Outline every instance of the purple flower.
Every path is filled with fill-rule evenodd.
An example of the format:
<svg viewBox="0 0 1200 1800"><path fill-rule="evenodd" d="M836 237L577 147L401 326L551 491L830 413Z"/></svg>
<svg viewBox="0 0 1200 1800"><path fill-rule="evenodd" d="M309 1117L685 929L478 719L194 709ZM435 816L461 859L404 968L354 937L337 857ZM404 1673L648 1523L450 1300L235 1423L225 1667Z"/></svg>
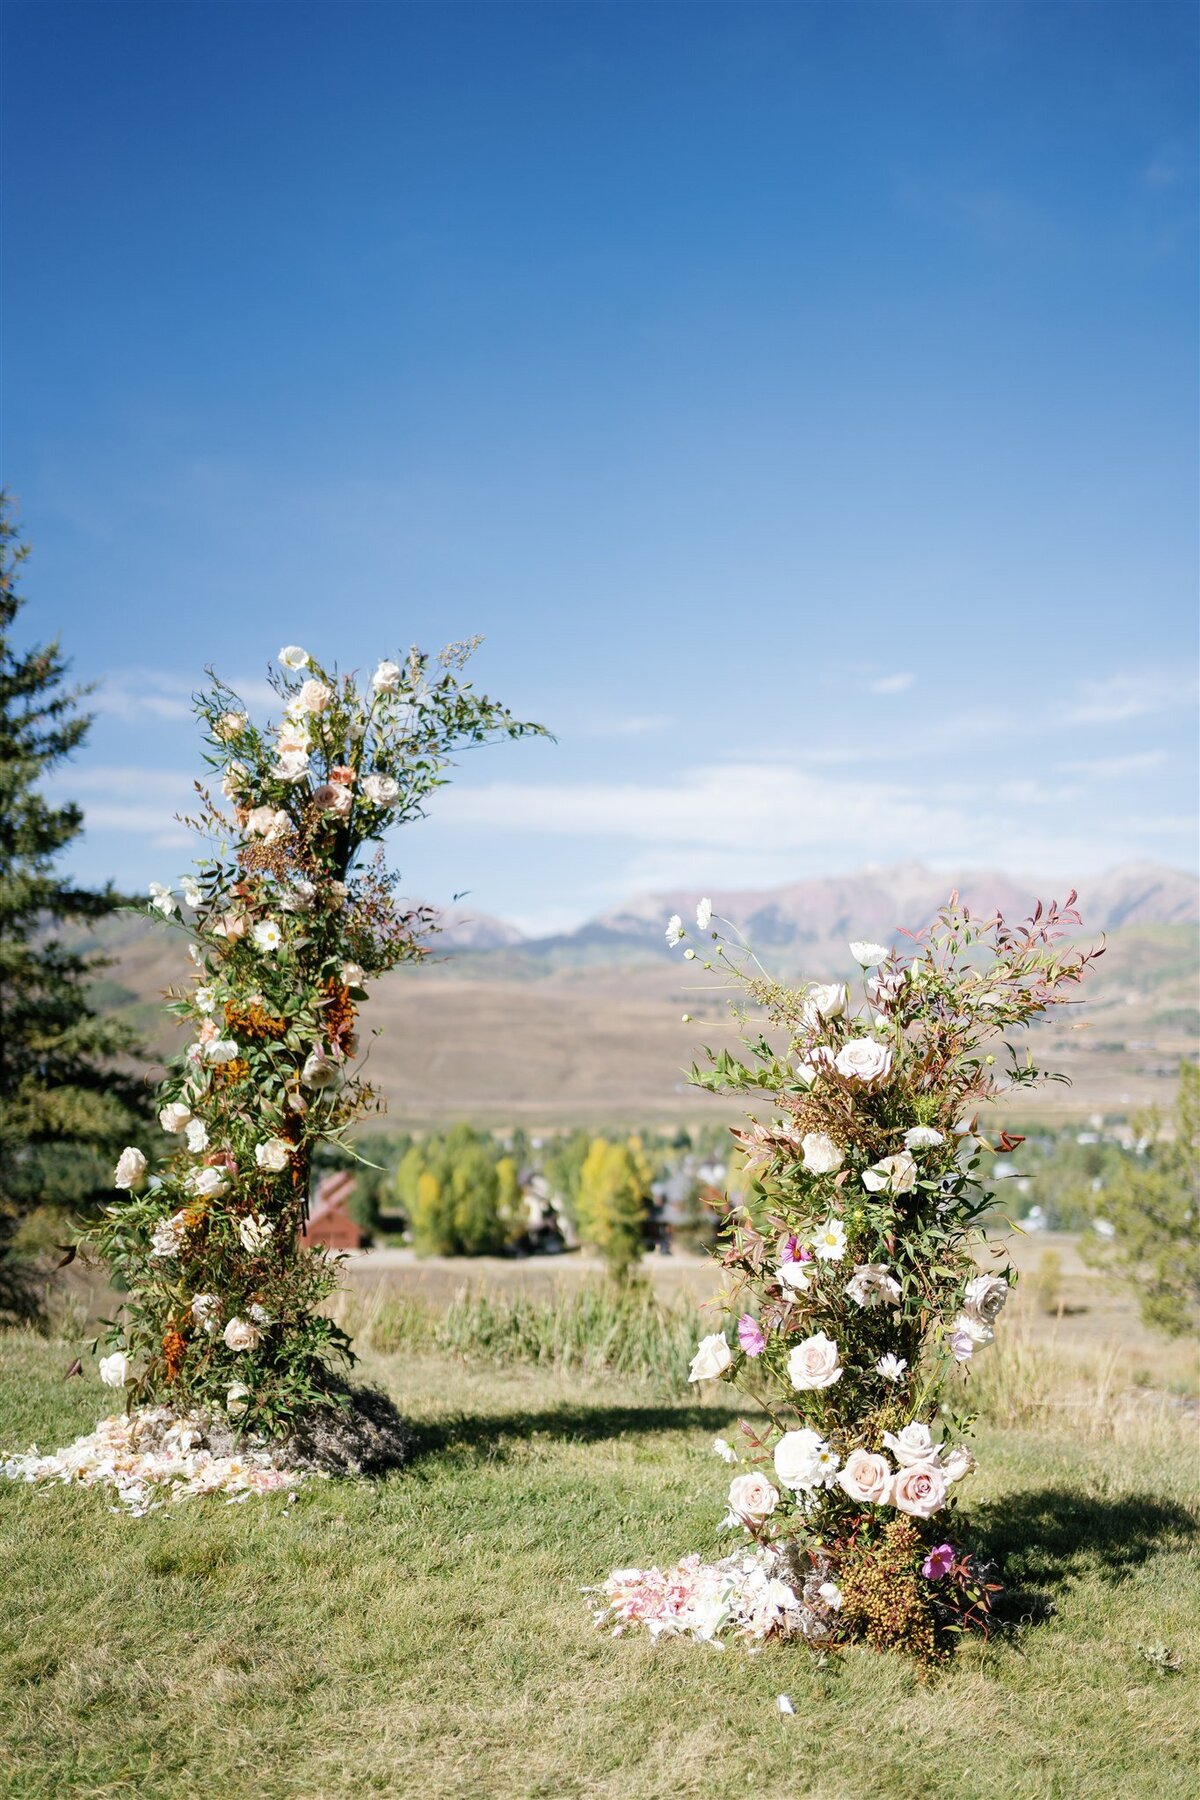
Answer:
<svg viewBox="0 0 1200 1800"><path fill-rule="evenodd" d="M943 1579L952 1569L956 1554L952 1544L944 1543L931 1549L922 1566L922 1573L928 1580L935 1581Z"/></svg>
<svg viewBox="0 0 1200 1800"><path fill-rule="evenodd" d="M739 1343L748 1356L755 1357L763 1353L766 1340L761 1325L749 1314L743 1314L739 1321L737 1331Z"/></svg>

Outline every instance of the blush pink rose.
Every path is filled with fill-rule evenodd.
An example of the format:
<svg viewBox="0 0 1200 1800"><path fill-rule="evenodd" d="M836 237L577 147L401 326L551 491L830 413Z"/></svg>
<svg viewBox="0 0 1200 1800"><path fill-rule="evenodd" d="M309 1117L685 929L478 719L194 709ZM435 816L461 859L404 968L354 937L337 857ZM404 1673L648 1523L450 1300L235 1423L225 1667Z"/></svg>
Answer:
<svg viewBox="0 0 1200 1800"><path fill-rule="evenodd" d="M885 1456L859 1448L851 1452L837 1478L837 1482L849 1497L860 1504L883 1504L887 1501L892 1472Z"/></svg>
<svg viewBox="0 0 1200 1800"><path fill-rule="evenodd" d="M915 1463L899 1470L892 1479L888 1498L895 1508L917 1518L929 1518L945 1504L947 1493L947 1484L944 1472L933 1463Z"/></svg>

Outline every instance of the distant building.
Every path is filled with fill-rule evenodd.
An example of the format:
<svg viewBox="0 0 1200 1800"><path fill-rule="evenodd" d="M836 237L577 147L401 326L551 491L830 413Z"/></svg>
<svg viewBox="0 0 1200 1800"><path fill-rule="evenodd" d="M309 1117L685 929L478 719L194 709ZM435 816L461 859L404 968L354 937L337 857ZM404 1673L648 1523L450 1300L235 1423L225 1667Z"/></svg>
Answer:
<svg viewBox="0 0 1200 1800"><path fill-rule="evenodd" d="M355 1192L355 1176L348 1171L336 1171L324 1176L320 1181L310 1205L309 1220L303 1235L304 1242L336 1250L362 1249L368 1246L370 1237L349 1213L348 1204Z"/></svg>

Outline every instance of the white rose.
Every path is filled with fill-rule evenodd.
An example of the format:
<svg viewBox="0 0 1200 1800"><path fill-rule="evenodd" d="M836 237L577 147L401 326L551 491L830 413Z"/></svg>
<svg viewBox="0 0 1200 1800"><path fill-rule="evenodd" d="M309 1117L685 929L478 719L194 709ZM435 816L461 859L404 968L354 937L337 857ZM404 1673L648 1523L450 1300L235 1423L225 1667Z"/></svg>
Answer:
<svg viewBox="0 0 1200 1800"><path fill-rule="evenodd" d="M194 1172L189 1178L188 1184L192 1192L199 1198L219 1198L228 1191L228 1183L221 1170L215 1167L207 1167Z"/></svg>
<svg viewBox="0 0 1200 1800"><path fill-rule="evenodd" d="M910 1151L915 1151L939 1146L945 1141L942 1133L930 1127L917 1126L907 1129L904 1138L904 1147Z"/></svg>
<svg viewBox="0 0 1200 1800"><path fill-rule="evenodd" d="M272 777L289 785L297 785L306 779L309 766L309 757L306 749L289 749L281 751L271 770Z"/></svg>
<svg viewBox="0 0 1200 1800"><path fill-rule="evenodd" d="M794 1347L788 1355L788 1374L794 1388L800 1391L825 1389L838 1381L843 1373L837 1345L822 1332L818 1332Z"/></svg>
<svg viewBox="0 0 1200 1800"><path fill-rule="evenodd" d="M290 1146L285 1140L274 1138L255 1146L255 1162L260 1169L274 1173L281 1172L289 1166L290 1156Z"/></svg>
<svg viewBox="0 0 1200 1800"><path fill-rule="evenodd" d="M332 690L325 684L313 678L303 683L295 698L297 709L315 715L324 711L332 698Z"/></svg>
<svg viewBox="0 0 1200 1800"><path fill-rule="evenodd" d="M972 1472L976 1465L976 1460L973 1454L967 1447L961 1445L956 1447L943 1457L941 1463L942 1472L948 1484L962 1478Z"/></svg>
<svg viewBox="0 0 1200 1800"><path fill-rule="evenodd" d="M947 1493L946 1479L943 1471L934 1464L917 1462L900 1469L892 1478L888 1498L894 1507L914 1517L928 1518L945 1504Z"/></svg>
<svg viewBox="0 0 1200 1800"><path fill-rule="evenodd" d="M185 1214L179 1212L167 1220L161 1221L155 1226L151 1234L151 1255L156 1258L169 1258L177 1256L183 1244L185 1231Z"/></svg>
<svg viewBox="0 0 1200 1800"><path fill-rule="evenodd" d="M1003 1278L987 1274L981 1274L973 1279L968 1285L965 1292L965 1310L986 1325L992 1325L1009 1298L1009 1285Z"/></svg>
<svg viewBox="0 0 1200 1800"><path fill-rule="evenodd" d="M382 807L391 806L399 796L399 784L394 778L380 774L372 774L363 779L362 792L371 803Z"/></svg>
<svg viewBox="0 0 1200 1800"><path fill-rule="evenodd" d="M844 1289L845 1294L864 1309L878 1308L899 1301L901 1297L901 1286L884 1264L864 1264L856 1267L850 1281Z"/></svg>
<svg viewBox="0 0 1200 1800"><path fill-rule="evenodd" d="M262 1251L274 1236L274 1226L271 1221L261 1219L255 1215L251 1215L239 1221L237 1229L240 1242L249 1253L256 1254Z"/></svg>
<svg viewBox="0 0 1200 1800"><path fill-rule="evenodd" d="M228 1387L225 1400L225 1406L228 1413L236 1415L246 1410L250 1396L250 1389L244 1384L236 1381Z"/></svg>
<svg viewBox="0 0 1200 1800"><path fill-rule="evenodd" d="M190 1307L194 1322L209 1329L220 1310L221 1304L219 1296L214 1294L200 1293L193 1296Z"/></svg>
<svg viewBox="0 0 1200 1800"><path fill-rule="evenodd" d="M897 1434L885 1432L883 1436L883 1444L891 1450L898 1463L904 1466L935 1460L937 1453L928 1424L914 1420Z"/></svg>
<svg viewBox="0 0 1200 1800"><path fill-rule="evenodd" d="M229 763L221 781L221 792L226 799L233 800L238 797L249 775L249 770L245 764L235 760Z"/></svg>
<svg viewBox="0 0 1200 1800"><path fill-rule="evenodd" d="M258 1328L249 1321L234 1317L229 1320L223 1332L223 1339L227 1347L236 1352L252 1351L259 1343L261 1334Z"/></svg>
<svg viewBox="0 0 1200 1800"><path fill-rule="evenodd" d="M290 670L295 671L308 666L310 659L309 655L302 647L295 645L287 645L280 649L277 659L282 666Z"/></svg>
<svg viewBox="0 0 1200 1800"><path fill-rule="evenodd" d="M248 836L259 836L268 841L274 841L287 830L290 824L289 814L283 809L276 809L266 804L251 809L246 820L246 831Z"/></svg>
<svg viewBox="0 0 1200 1800"><path fill-rule="evenodd" d="M883 1455L858 1448L851 1452L837 1478L838 1484L850 1498L860 1504L880 1505L886 1502L892 1475L890 1467Z"/></svg>
<svg viewBox="0 0 1200 1800"><path fill-rule="evenodd" d="M848 989L844 983L814 984L807 991L802 1011L805 1018L810 1022L818 1020L832 1020L840 1017L845 1010L848 1000Z"/></svg>
<svg viewBox="0 0 1200 1800"><path fill-rule="evenodd" d="M841 1167L844 1160L844 1151L826 1134L809 1132L801 1141L803 1167L810 1173L825 1174L834 1172Z"/></svg>
<svg viewBox="0 0 1200 1800"><path fill-rule="evenodd" d="M125 1353L119 1350L98 1359L98 1373L103 1384L112 1388L119 1388L124 1386L128 1378L128 1362Z"/></svg>
<svg viewBox="0 0 1200 1800"><path fill-rule="evenodd" d="M862 1184L871 1192L889 1191L898 1194L910 1192L915 1185L918 1169L914 1159L909 1152L899 1152L884 1159L862 1173Z"/></svg>
<svg viewBox="0 0 1200 1800"><path fill-rule="evenodd" d="M736 1477L730 1485L728 1501L731 1512L748 1525L760 1524L775 1511L779 1498L778 1492L761 1472L750 1472Z"/></svg>
<svg viewBox="0 0 1200 1800"><path fill-rule="evenodd" d="M892 1052L890 1047L871 1038L856 1038L845 1044L835 1057L834 1066L842 1077L857 1086L868 1088L878 1086L888 1078L892 1067Z"/></svg>
<svg viewBox="0 0 1200 1800"><path fill-rule="evenodd" d="M776 1445L773 1458L776 1472L782 1484L795 1490L815 1488L821 1480L820 1457L829 1447L816 1431L805 1428L786 1432Z"/></svg>
<svg viewBox="0 0 1200 1800"><path fill-rule="evenodd" d="M316 1046L307 1057L301 1072L301 1079L304 1084L315 1089L323 1089L336 1084L341 1077L335 1064L331 1062L322 1046Z"/></svg>
<svg viewBox="0 0 1200 1800"><path fill-rule="evenodd" d="M381 660L377 666L371 679L371 686L377 693L394 691L398 688L401 676L401 668L390 660Z"/></svg>
<svg viewBox="0 0 1200 1800"><path fill-rule="evenodd" d="M207 1128L203 1121L198 1119L191 1119L186 1128L186 1139L188 1151L194 1154L199 1154L208 1148L209 1141Z"/></svg>
<svg viewBox="0 0 1200 1800"><path fill-rule="evenodd" d="M866 941L853 941L848 945L853 958L865 969L875 967L886 960L890 953L887 948L877 943Z"/></svg>
<svg viewBox="0 0 1200 1800"><path fill-rule="evenodd" d="M213 734L220 742L231 742L245 733L249 723L247 715L230 711L222 714L217 718L212 727Z"/></svg>
<svg viewBox="0 0 1200 1800"><path fill-rule="evenodd" d="M952 1333L957 1336L966 1336L974 1346L986 1346L992 1344L995 1335L990 1325L976 1313L964 1311L956 1319L952 1328Z"/></svg>
<svg viewBox="0 0 1200 1800"><path fill-rule="evenodd" d="M702 1339L692 1360L689 1372L689 1383L716 1379L731 1365L732 1355L728 1344L723 1334L711 1334Z"/></svg>
<svg viewBox="0 0 1200 1800"><path fill-rule="evenodd" d="M134 1147L127 1147L121 1153L114 1172L114 1186L119 1189L131 1190L140 1185L144 1177L148 1166L146 1157L141 1150Z"/></svg>
<svg viewBox="0 0 1200 1800"><path fill-rule="evenodd" d="M181 1102L173 1102L161 1109L158 1114L160 1126L167 1133L176 1134L182 1131L192 1119L191 1109Z"/></svg>

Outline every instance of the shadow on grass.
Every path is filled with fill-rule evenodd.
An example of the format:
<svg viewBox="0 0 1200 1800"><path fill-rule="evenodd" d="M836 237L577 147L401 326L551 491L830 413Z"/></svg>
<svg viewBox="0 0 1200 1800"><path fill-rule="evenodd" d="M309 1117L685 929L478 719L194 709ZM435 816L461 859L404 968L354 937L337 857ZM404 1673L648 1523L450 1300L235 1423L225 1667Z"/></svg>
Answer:
<svg viewBox="0 0 1200 1800"><path fill-rule="evenodd" d="M1102 1500L1065 1487L1022 1490L971 1510L970 1537L983 1556L997 1563L1007 1588L999 1614L1033 1623L1054 1611L1053 1599L1083 1575L1096 1575L1107 1584L1118 1584L1157 1555L1195 1543L1200 1532L1200 1520L1183 1506L1151 1495L1134 1493Z"/></svg>
<svg viewBox="0 0 1200 1800"><path fill-rule="evenodd" d="M410 1421L413 1459L456 1451L490 1460L505 1455L508 1449L535 1438L584 1443L600 1441L636 1434L659 1434L707 1430L717 1434L739 1416L735 1410L715 1406L646 1404L605 1407L592 1405L561 1406L504 1413L450 1415L442 1420Z"/></svg>

